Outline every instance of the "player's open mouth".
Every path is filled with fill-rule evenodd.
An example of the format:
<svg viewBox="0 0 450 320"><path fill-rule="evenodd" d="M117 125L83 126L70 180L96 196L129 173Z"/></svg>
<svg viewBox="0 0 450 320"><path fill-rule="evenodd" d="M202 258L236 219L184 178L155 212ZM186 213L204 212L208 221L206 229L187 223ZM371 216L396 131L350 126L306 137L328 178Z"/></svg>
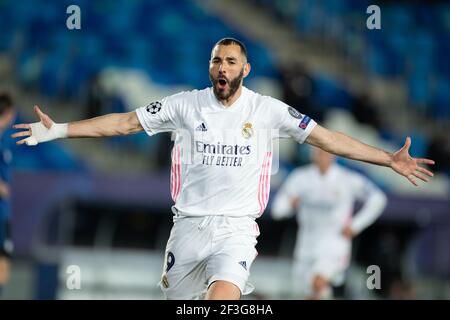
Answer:
<svg viewBox="0 0 450 320"><path fill-rule="evenodd" d="M219 79L218 82L218 87L221 89L225 89L226 85L227 85L227 81L224 79Z"/></svg>

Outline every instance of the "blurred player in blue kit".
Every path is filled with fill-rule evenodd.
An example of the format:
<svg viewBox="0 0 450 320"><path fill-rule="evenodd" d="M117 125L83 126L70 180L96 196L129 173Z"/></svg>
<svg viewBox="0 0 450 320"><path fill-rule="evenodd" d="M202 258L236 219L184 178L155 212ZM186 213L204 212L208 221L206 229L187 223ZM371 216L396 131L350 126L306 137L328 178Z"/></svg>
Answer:
<svg viewBox="0 0 450 320"><path fill-rule="evenodd" d="M12 153L8 145L10 142L10 138L4 134L14 120L15 116L15 112L13 106L13 102L11 98L8 94L0 93L0 298L2 293L3 287L9 279L10 275L10 260L12 252L12 244L10 230L10 222L11 218L10 207L10 166L12 159Z"/></svg>

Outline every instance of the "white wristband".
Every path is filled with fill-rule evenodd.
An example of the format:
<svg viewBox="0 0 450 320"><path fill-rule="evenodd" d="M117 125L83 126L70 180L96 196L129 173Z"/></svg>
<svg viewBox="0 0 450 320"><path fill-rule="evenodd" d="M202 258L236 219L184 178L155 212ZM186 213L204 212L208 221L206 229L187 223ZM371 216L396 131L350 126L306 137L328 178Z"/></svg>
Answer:
<svg viewBox="0 0 450 320"><path fill-rule="evenodd" d="M68 124L66 123L61 124L55 123L48 130L41 122L38 122L30 124L31 130L31 136L25 139L25 143L29 146L33 146L39 144L37 143L45 142L61 138L66 138L67 136Z"/></svg>

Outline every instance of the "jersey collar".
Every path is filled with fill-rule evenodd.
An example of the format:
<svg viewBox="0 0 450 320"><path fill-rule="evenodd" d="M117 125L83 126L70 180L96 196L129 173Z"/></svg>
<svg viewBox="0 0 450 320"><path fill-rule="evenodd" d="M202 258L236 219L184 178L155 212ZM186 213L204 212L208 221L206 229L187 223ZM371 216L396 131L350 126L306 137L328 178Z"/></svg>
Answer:
<svg viewBox="0 0 450 320"><path fill-rule="evenodd" d="M237 100L230 106L226 107L222 104L220 102L215 96L212 87L209 88L209 96L211 103L212 107L219 108L223 110L234 110L238 108L242 105L243 100L245 99L244 96L248 94L247 93L248 89L247 88L243 86L242 89L241 94Z"/></svg>

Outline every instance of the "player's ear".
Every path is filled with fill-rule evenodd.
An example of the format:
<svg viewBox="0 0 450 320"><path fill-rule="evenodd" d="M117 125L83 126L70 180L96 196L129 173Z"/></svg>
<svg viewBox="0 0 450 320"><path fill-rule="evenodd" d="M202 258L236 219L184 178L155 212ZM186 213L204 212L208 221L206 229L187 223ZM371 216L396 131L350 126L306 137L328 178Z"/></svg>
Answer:
<svg viewBox="0 0 450 320"><path fill-rule="evenodd" d="M250 72L251 68L251 67L250 63L246 63L244 66L244 68L243 77L246 78Z"/></svg>

